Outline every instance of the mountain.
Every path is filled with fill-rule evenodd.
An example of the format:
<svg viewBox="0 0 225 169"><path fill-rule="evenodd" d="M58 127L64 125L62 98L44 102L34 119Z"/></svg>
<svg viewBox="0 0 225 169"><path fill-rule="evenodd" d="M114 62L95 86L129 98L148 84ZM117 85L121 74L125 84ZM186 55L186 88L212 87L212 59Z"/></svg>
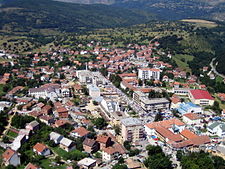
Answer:
<svg viewBox="0 0 225 169"><path fill-rule="evenodd" d="M127 26L142 23L153 19L153 15L148 12L142 11L135 9L125 9L121 7L117 7L95 4L97 5L72 4L70 3L58 2L50 0L3 0L0 9L0 29L5 31L22 32L28 32L34 29L56 29L61 31L74 32L80 30L86 30L98 28L116 27L123 26Z"/></svg>
<svg viewBox="0 0 225 169"><path fill-rule="evenodd" d="M67 1L75 3L80 3L95 4L97 3L110 4L113 6L126 8L131 9L139 9L153 13L157 15L161 18L167 20L177 20L187 18L198 18L211 19L215 20L224 21L225 19L225 0L57 0L60 1Z"/></svg>

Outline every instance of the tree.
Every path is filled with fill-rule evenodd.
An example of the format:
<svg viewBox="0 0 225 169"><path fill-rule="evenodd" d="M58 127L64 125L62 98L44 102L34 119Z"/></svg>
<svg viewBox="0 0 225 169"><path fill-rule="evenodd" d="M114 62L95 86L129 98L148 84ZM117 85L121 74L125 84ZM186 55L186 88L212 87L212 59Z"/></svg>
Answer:
<svg viewBox="0 0 225 169"><path fill-rule="evenodd" d="M128 169L127 165L123 164L119 164L119 163L115 165L114 165L112 169Z"/></svg>
<svg viewBox="0 0 225 169"><path fill-rule="evenodd" d="M127 151L128 149L128 152L131 148L131 142L127 141L123 141L125 142L123 144Z"/></svg>
<svg viewBox="0 0 225 169"><path fill-rule="evenodd" d="M120 135L121 131L121 129L119 125L114 125L113 128L115 131L116 135Z"/></svg>
<svg viewBox="0 0 225 169"><path fill-rule="evenodd" d="M93 120L93 124L95 125L97 129L102 129L107 126L107 123L104 118L97 118Z"/></svg>
<svg viewBox="0 0 225 169"><path fill-rule="evenodd" d="M11 125L16 128L20 129L25 127L26 124L31 122L31 121L35 120L35 118L30 116L24 115L26 116L19 115L15 115L12 119Z"/></svg>
<svg viewBox="0 0 225 169"><path fill-rule="evenodd" d="M181 161L183 154L184 153L180 150L178 150L176 156L177 160L180 161Z"/></svg>
<svg viewBox="0 0 225 169"><path fill-rule="evenodd" d="M150 156L155 154L162 153L163 152L161 147L159 146L148 145L146 148L147 152L148 150L148 155Z"/></svg>
<svg viewBox="0 0 225 169"><path fill-rule="evenodd" d="M161 113L159 112L158 112L155 117L154 121L157 122L158 121L162 121L163 119L163 117Z"/></svg>

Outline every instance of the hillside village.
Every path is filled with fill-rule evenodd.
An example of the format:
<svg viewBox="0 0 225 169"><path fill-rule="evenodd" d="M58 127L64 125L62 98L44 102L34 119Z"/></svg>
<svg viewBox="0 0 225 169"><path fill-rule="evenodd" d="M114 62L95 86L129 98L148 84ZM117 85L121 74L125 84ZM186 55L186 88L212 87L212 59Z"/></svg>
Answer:
<svg viewBox="0 0 225 169"><path fill-rule="evenodd" d="M1 90L0 113L2 121L0 125L1 140L0 145L0 151L2 167L28 169L63 168L67 169L78 168L83 168L87 169L98 168L108 169L125 168L133 169L138 168L150 168L151 162L151 151L155 148L163 155L162 159L166 163L160 168L183 168L182 161L178 158L179 153L200 152L210 153L225 159L225 93L216 93L209 91L206 85L200 81L198 77L176 66L173 60L173 54L162 50L158 41L153 39L148 45L130 44L125 48L109 47L110 42L92 41L86 44L77 45L83 50L74 50L58 46L49 49L42 53L30 53L25 56L16 55L1 51L0 56L4 58L0 66L0 86ZM210 65L201 68L202 76L207 76L211 79L216 77L210 70Z"/></svg>

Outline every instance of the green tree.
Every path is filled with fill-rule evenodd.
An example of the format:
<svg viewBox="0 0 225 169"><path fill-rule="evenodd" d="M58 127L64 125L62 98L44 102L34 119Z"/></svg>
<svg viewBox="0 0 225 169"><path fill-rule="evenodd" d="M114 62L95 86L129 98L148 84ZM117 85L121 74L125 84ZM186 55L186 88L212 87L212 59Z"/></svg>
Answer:
<svg viewBox="0 0 225 169"><path fill-rule="evenodd" d="M107 126L107 123L104 118L97 118L92 121L94 125L95 125L97 129L102 129Z"/></svg>

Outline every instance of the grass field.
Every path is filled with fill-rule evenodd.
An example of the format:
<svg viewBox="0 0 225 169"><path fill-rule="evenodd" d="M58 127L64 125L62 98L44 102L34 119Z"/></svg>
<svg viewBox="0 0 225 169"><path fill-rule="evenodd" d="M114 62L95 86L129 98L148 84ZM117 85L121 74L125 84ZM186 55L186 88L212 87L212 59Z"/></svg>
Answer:
<svg viewBox="0 0 225 169"><path fill-rule="evenodd" d="M192 23L196 25L196 26L203 27L212 28L217 26L218 25L214 22L205 20L197 19L184 19L180 21Z"/></svg>
<svg viewBox="0 0 225 169"><path fill-rule="evenodd" d="M189 55L186 55L178 54L173 56L172 57L172 58L182 70L189 72L191 72L191 68L190 70L188 63L187 65L187 62L193 60L193 56Z"/></svg>
<svg viewBox="0 0 225 169"><path fill-rule="evenodd" d="M18 137L17 136L18 134L11 131L10 130L7 134L7 136L11 137L12 138Z"/></svg>

